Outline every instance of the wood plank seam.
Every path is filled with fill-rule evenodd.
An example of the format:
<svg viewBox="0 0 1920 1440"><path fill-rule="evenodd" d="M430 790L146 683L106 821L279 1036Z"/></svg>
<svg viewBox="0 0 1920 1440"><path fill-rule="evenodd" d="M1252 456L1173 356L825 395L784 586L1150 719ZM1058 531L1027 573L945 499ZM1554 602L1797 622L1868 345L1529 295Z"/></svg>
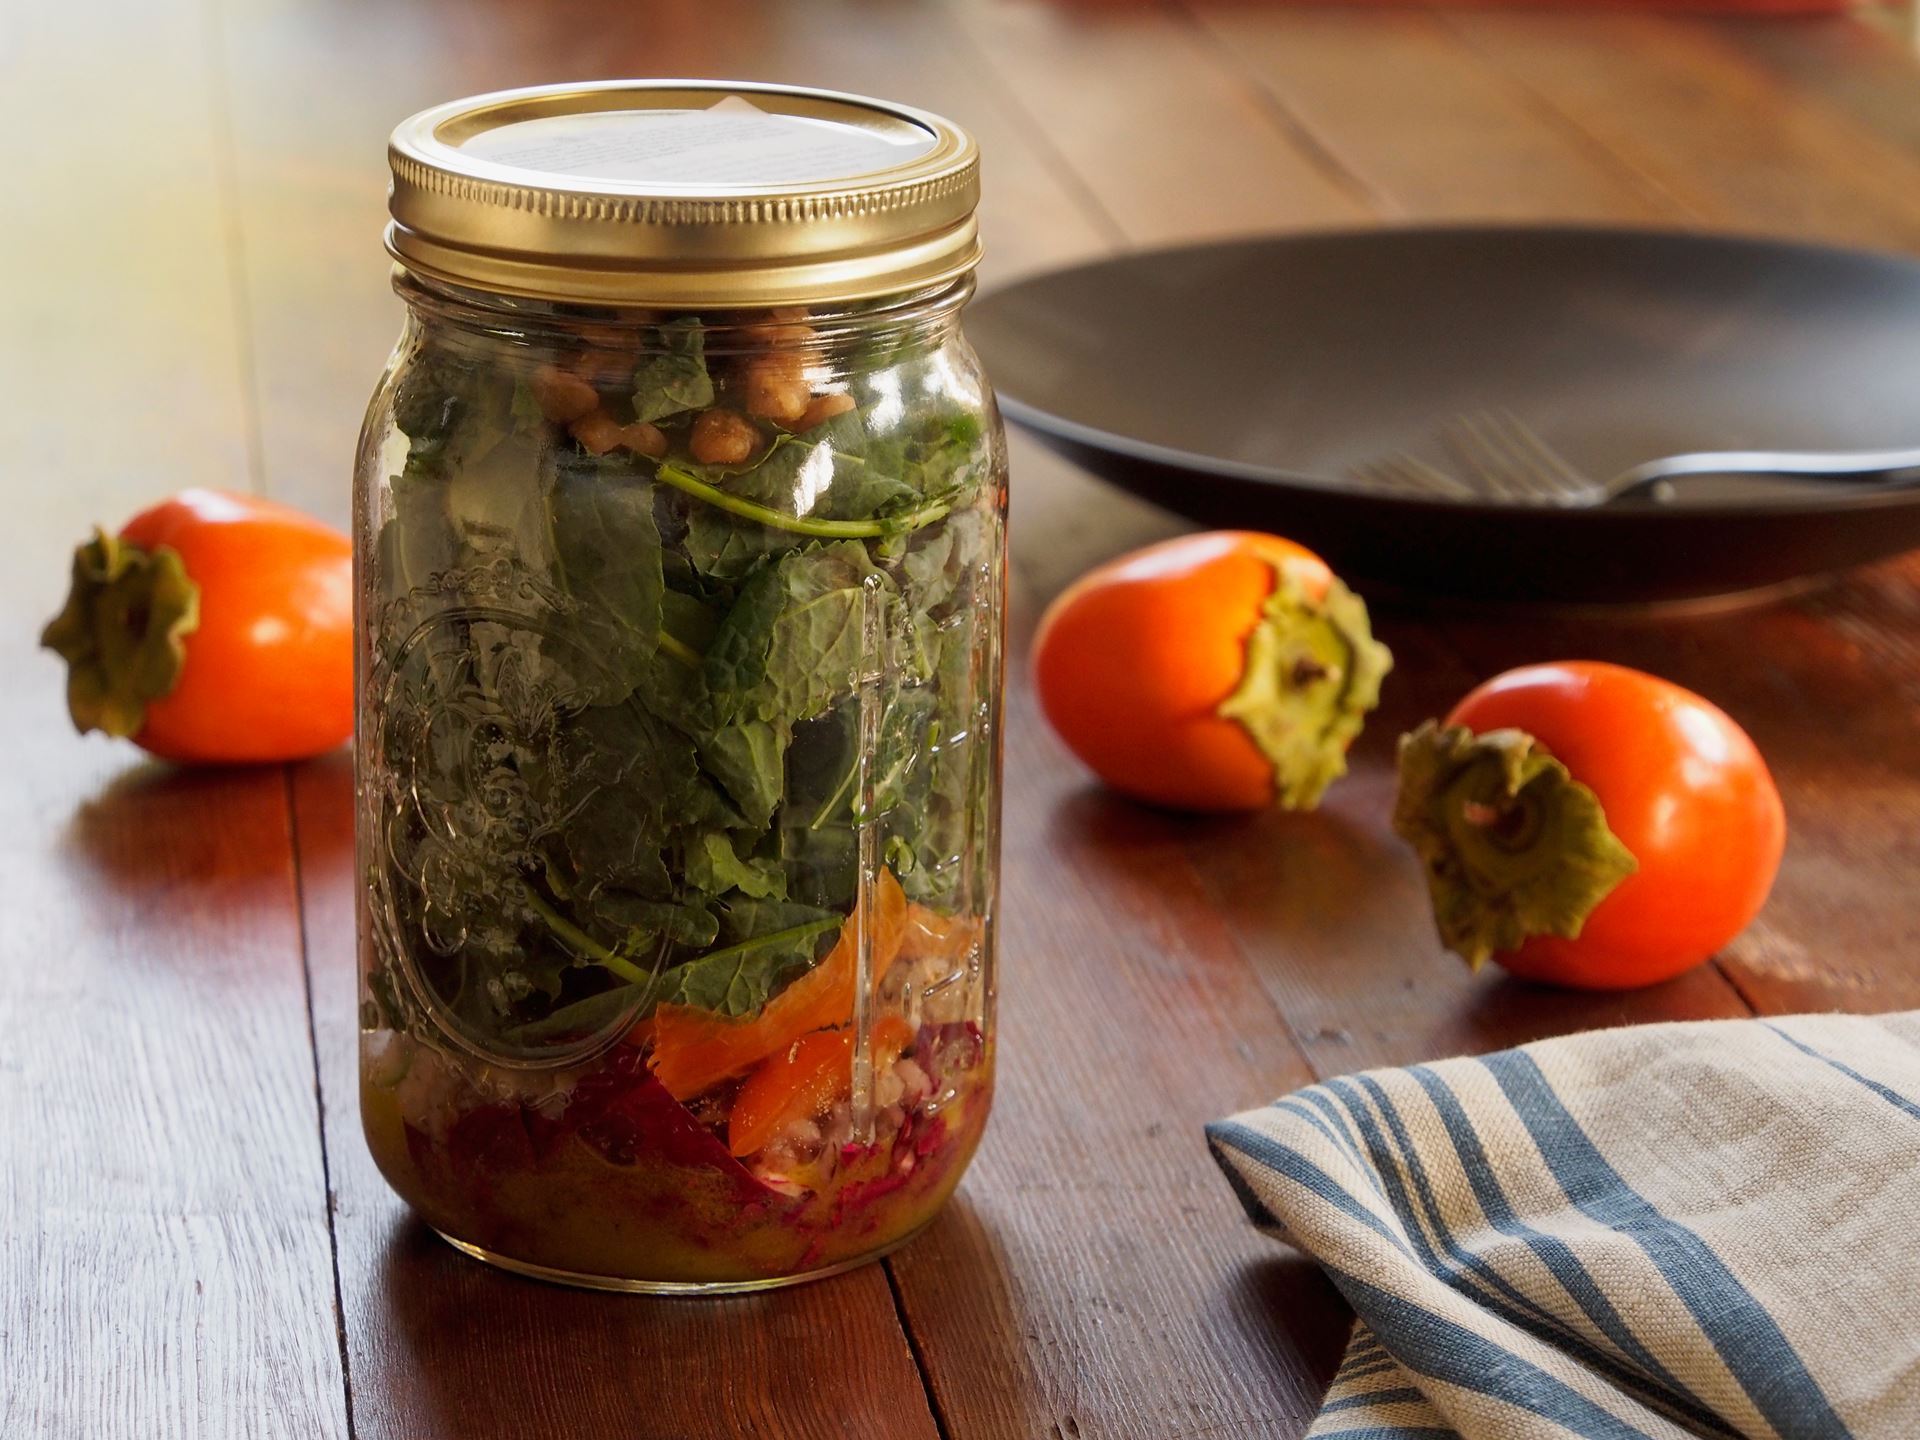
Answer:
<svg viewBox="0 0 1920 1440"><path fill-rule="evenodd" d="M1743 981L1738 971L1727 964L1721 955L1717 954L1708 962L1724 978L1734 995L1747 1010L1750 1015L1768 1014L1766 1007L1756 999L1755 995Z"/></svg>
<svg viewBox="0 0 1920 1440"><path fill-rule="evenodd" d="M982 46L943 9L940 20L951 45L971 51L974 72L986 81L995 105L1016 122L1017 129L1048 174L1054 178L1067 200L1084 214L1107 239L1111 250L1120 251L1131 248L1130 239L1116 216L1100 198L1098 192L1077 171L1050 138L1042 121L1023 103L1017 90L1001 75ZM985 243L991 244L991 236L985 236Z"/></svg>
<svg viewBox="0 0 1920 1440"><path fill-rule="evenodd" d="M264 433L264 419L250 290L247 275L244 227L239 199L239 166L233 126L233 106L222 37L225 32L220 0L203 0L198 9L208 84L212 123L210 127L215 177L221 212L221 232L242 399L241 411L245 427L244 450L250 491L263 495L267 493Z"/></svg>
<svg viewBox="0 0 1920 1440"><path fill-rule="evenodd" d="M938 1440L952 1440L953 1434L948 1417L934 1386L931 1364L923 1346L923 1340L911 1321L893 1258L887 1256L881 1262L896 1316L924 1390L929 1411L933 1419Z"/></svg>
<svg viewBox="0 0 1920 1440"><path fill-rule="evenodd" d="M1258 110L1285 141L1367 211L1382 218L1403 216L1404 208L1341 159L1337 151L1268 81L1247 65L1185 0L1162 0L1173 20L1196 35L1199 49L1212 54L1234 82L1250 96Z"/></svg>
<svg viewBox="0 0 1920 1440"><path fill-rule="evenodd" d="M248 489L261 496L268 492L264 434L264 404L261 392L254 317L246 261L245 227L240 201L238 156L234 135L234 110L225 43L225 18L220 0L202 0L198 12L211 104L211 134L229 298L241 390ZM334 1337L341 1370L343 1419L348 1440L357 1440L357 1433L334 1201L332 1162L326 1139L325 1099L316 1026L311 942L297 797L292 764L280 765L287 824L287 837L312 1078L315 1122L334 1311Z"/></svg>
<svg viewBox="0 0 1920 1440"><path fill-rule="evenodd" d="M1463 12L1449 20L1528 82L1559 111L1687 200L1704 221L1723 228L1909 251L1920 242L1920 209L1911 194L1920 175L1909 151L1855 122L1813 90L1780 81L1731 40L1727 28L1697 28L1671 17L1616 13L1568 16L1565 25L1546 29L1515 13Z"/></svg>
<svg viewBox="0 0 1920 1440"><path fill-rule="evenodd" d="M341 1367L347 1440L357 1440L352 1373L346 1321L335 1210L332 1162L326 1139L326 1099L321 1070L309 921L297 792L292 764L281 765L286 800L289 841L303 985L305 992L317 1129L330 1262L332 1266L335 1333Z"/></svg>
<svg viewBox="0 0 1920 1440"><path fill-rule="evenodd" d="M1655 204L1678 213L1689 225L1705 224L1707 219L1696 206L1664 182L1658 175L1608 143L1524 75L1507 65L1446 7L1434 5L1430 12L1493 74L1499 77L1528 109L1602 167L1619 176Z"/></svg>

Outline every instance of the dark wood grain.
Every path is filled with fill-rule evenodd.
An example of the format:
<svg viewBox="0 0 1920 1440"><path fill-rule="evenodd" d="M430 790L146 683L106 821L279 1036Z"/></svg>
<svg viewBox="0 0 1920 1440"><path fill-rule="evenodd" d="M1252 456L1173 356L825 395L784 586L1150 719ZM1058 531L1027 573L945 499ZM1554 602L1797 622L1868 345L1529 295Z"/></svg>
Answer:
<svg viewBox="0 0 1920 1440"><path fill-rule="evenodd" d="M986 71L1020 107L1032 132L1074 168L1079 190L1107 215L1131 244L1170 243L1264 230L1352 224L1366 219L1371 209L1359 183L1311 136L1274 111L1270 97L1222 60L1218 46L1169 7L1154 5L1011 5L989 0L949 0L947 8L972 40Z"/></svg>
<svg viewBox="0 0 1920 1440"><path fill-rule="evenodd" d="M1837 111L1884 142L1898 145L1920 155L1920 88L1913 84L1914 44L1890 11L1884 24L1870 25L1839 17L1790 25L1774 24L1745 26L1719 32L1719 38L1773 73L1775 83L1799 92L1810 102Z"/></svg>
<svg viewBox="0 0 1920 1440"><path fill-rule="evenodd" d="M1889 36L1853 20L1731 23L1652 16L1320 11L1190 0L1177 4L698 0L213 7L171 0L122 15L109 48L59 10L0 22L0 119L24 135L70 104L84 55L88 114L16 155L10 180L29 197L0 232L0 433L25 538L0 585L15 781L0 796L10 862L0 876L0 1436L637 1436L1135 1437L1297 1435L1344 1340L1345 1312L1318 1273L1247 1230L1202 1149L1199 1124L1317 1076L1627 1021L1920 1004L1920 564L1901 561L1774 605L1719 615L1494 617L1377 606L1399 665L1346 779L1317 815L1192 821L1104 795L1043 729L1016 653L1010 694L1000 1100L985 1146L949 1213L889 1263L795 1292L714 1304L581 1295L495 1274L440 1245L385 1190L358 1135L348 757L280 771L173 774L61 732L58 666L31 648L81 530L186 482L258 487L344 521L353 433L398 318L379 244L387 128L417 106L493 86L626 73L733 74L884 93L954 114L984 142L989 283L1113 249L1261 230L1426 220L1527 219L1705 224L1920 250L1920 73ZM1432 941L1416 868L1387 828L1393 735L1505 665L1579 653L1645 666L1708 694L1748 726L1772 761L1790 812L1789 859L1767 913L1714 965L1653 991L1586 998L1466 973ZM1047 598L1096 561L1182 527L1014 437L1015 651Z"/></svg>
<svg viewBox="0 0 1920 1440"><path fill-rule="evenodd" d="M1740 25L1703 26L1671 17L1624 14L1553 15L1457 11L1446 17L1475 47L1525 84L1537 101L1706 224L1887 248L1920 249L1920 158L1756 62L1731 42Z"/></svg>
<svg viewBox="0 0 1920 1440"><path fill-rule="evenodd" d="M253 1416L262 1436L346 1435L329 1247L282 775L277 771L178 774L47 733L44 743L15 743L21 773L2 801L10 844L0 894L8 918L0 1006L8 1037L0 1084L6 1179L0 1191L0 1330L5 1337L0 1434L57 1437L152 1437L227 1433L236 1417ZM11 690L0 715L14 737L52 730L53 686Z"/></svg>
<svg viewBox="0 0 1920 1440"><path fill-rule="evenodd" d="M1285 114L1341 164L1381 213L1433 222L1448 220L1652 223L1677 219L1675 204L1641 175L1544 108L1527 88L1479 54L1446 22L1431 12L1345 8L1256 7L1225 0L1195 0L1187 6L1226 62L1246 72Z"/></svg>
<svg viewBox="0 0 1920 1440"><path fill-rule="evenodd" d="M63 711L63 667L34 641L66 589L69 550L96 520L117 523L166 490L195 483L249 488L246 360L231 287L220 150L205 94L213 84L195 6L160 2L119 17L120 43L105 52L81 43L78 17L37 10L0 20L0 121L13 136L48 135L48 116L62 115L57 142L24 144L7 162L8 215L0 241L0 455L6 468L10 554L0 574L0 723L9 761L0 806L0 1435L53 1440L116 1440L251 1435L326 1440L347 1435L283 776L277 770L177 773L145 764L131 747L72 735Z"/></svg>

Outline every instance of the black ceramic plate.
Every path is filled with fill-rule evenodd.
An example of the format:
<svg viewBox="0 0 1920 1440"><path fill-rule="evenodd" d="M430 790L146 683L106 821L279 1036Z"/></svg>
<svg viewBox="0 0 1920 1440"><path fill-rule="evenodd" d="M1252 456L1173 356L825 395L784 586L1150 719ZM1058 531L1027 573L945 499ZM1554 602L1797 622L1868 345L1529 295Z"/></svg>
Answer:
<svg viewBox="0 0 1920 1440"><path fill-rule="evenodd" d="M1651 601L1729 594L1837 569L1920 546L1920 491L1873 493L1716 479L1670 503L1569 511L1379 495L1343 478L1358 462L1403 451L1455 470L1439 441L1447 422L1477 412L1510 411L1586 472L1603 478L1639 461L1684 450L1873 448L1920 445L1920 265L1896 257L1760 240L1616 230L1474 228L1293 236L1140 254L1028 279L982 299L967 323L1009 414L1103 477L1205 524L1276 530L1317 548L1348 575L1415 590L1486 600Z"/></svg>

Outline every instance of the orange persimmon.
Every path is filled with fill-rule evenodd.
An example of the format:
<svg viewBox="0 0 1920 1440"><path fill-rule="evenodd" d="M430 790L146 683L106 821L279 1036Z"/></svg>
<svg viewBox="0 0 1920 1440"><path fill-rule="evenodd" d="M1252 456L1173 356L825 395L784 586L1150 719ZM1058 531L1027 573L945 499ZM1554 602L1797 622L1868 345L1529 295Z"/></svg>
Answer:
<svg viewBox="0 0 1920 1440"><path fill-rule="evenodd" d="M1313 552L1280 537L1250 532L1210 532L1169 540L1102 565L1069 587L1047 610L1035 638L1033 668L1038 695L1049 722L1074 753L1113 788L1151 803L1198 811L1312 807L1345 766L1345 753L1376 700L1391 655L1373 639L1364 606Z"/></svg>
<svg viewBox="0 0 1920 1440"><path fill-rule="evenodd" d="M1781 798L1760 752L1740 725L1701 696L1656 676L1604 662L1572 661L1520 667L1477 687L1439 724L1430 721L1403 739L1395 828L1422 855L1441 940L1476 968L1489 958L1522 978L1584 989L1621 989L1660 982L1703 962L1746 927L1764 904L1781 861L1786 828Z"/></svg>
<svg viewBox="0 0 1920 1440"><path fill-rule="evenodd" d="M133 517L115 537L99 531L75 552L68 604L41 636L69 664L68 703L75 727L132 739L154 755L182 762L268 762L312 756L345 742L353 728L352 550L348 537L297 510L257 497L192 488Z"/></svg>

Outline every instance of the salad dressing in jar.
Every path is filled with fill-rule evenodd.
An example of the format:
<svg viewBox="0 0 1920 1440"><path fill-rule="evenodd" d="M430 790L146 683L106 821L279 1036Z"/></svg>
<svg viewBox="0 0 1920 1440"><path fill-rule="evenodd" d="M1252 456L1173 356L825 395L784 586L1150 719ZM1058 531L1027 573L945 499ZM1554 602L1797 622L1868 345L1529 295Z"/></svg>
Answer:
<svg viewBox="0 0 1920 1440"><path fill-rule="evenodd" d="M975 145L941 118L855 97L761 85L666 81L554 87L484 96L423 112L394 132L391 250L409 317L362 431L356 485L362 1110L369 1147L390 1184L439 1232L468 1254L547 1279L626 1290L744 1290L828 1274L885 1253L932 1219L977 1146L991 1099L1005 505L1004 443L990 392L957 323L978 258Z"/></svg>

